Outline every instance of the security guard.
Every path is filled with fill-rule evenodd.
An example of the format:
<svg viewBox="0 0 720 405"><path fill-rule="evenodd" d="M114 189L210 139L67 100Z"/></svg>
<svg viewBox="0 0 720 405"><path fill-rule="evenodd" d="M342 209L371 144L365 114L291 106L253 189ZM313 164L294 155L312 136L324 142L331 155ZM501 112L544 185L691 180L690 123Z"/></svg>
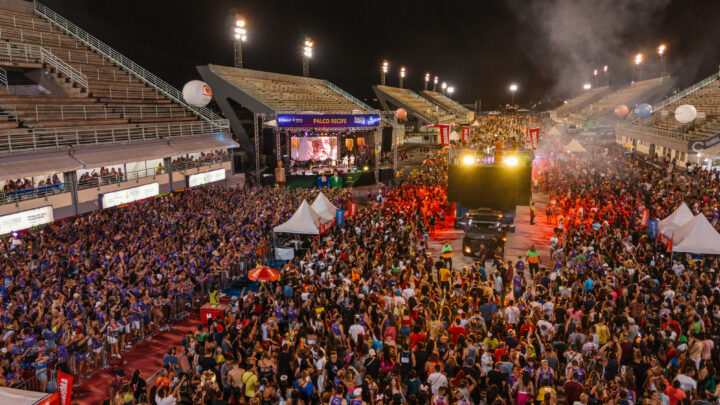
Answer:
<svg viewBox="0 0 720 405"><path fill-rule="evenodd" d="M449 243L449 241L446 241L444 246L442 248L442 257L446 264L449 269L452 269L452 248Z"/></svg>

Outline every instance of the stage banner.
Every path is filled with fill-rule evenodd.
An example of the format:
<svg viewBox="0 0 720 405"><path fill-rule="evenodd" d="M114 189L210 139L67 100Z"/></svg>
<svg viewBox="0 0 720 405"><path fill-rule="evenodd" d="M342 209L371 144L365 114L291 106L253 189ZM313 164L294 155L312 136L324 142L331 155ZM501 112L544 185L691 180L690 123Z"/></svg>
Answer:
<svg viewBox="0 0 720 405"><path fill-rule="evenodd" d="M349 205L349 209L347 215L349 217L355 217L355 216L357 212L357 204L353 202L352 201Z"/></svg>
<svg viewBox="0 0 720 405"><path fill-rule="evenodd" d="M61 371L58 371L58 389L60 393L60 405L71 405L71 398L72 394L73 384L74 377Z"/></svg>
<svg viewBox="0 0 720 405"><path fill-rule="evenodd" d="M345 211L341 209L336 209L336 215L335 222L338 227L344 226L344 217Z"/></svg>
<svg viewBox="0 0 720 405"><path fill-rule="evenodd" d="M649 209L645 208L644 210L643 208L641 224L643 227L648 226L649 214Z"/></svg>
<svg viewBox="0 0 720 405"><path fill-rule="evenodd" d="M379 126L380 122L380 117L376 114L279 114L277 118L278 127L283 128L371 128Z"/></svg>
<svg viewBox="0 0 720 405"><path fill-rule="evenodd" d="M468 126L462 126L462 141L466 143L468 143L470 139L470 127Z"/></svg>
<svg viewBox="0 0 720 405"><path fill-rule="evenodd" d="M655 238L657 238L658 234L658 222L660 222L656 219L649 219L647 222L648 229L647 233L650 237Z"/></svg>

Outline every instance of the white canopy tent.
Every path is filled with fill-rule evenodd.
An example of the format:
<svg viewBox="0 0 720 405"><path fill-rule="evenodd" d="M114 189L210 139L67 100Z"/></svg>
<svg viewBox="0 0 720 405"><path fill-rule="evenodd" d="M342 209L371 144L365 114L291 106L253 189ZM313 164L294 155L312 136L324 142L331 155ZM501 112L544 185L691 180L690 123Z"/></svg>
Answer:
<svg viewBox="0 0 720 405"><path fill-rule="evenodd" d="M452 131L449 136L450 141L458 141L460 139L459 135L456 131Z"/></svg>
<svg viewBox="0 0 720 405"><path fill-rule="evenodd" d="M470 125L473 127L479 127L480 125L478 121L476 120Z"/></svg>
<svg viewBox="0 0 720 405"><path fill-rule="evenodd" d="M667 217L659 221L658 225L659 231L663 236L669 239L676 231L679 228L688 222L693 219L693 214L685 202L682 202L680 206L671 214Z"/></svg>
<svg viewBox="0 0 720 405"><path fill-rule="evenodd" d="M325 220L328 221L335 219L337 207L332 204L322 192L320 192L312 204L311 207L317 214Z"/></svg>
<svg viewBox="0 0 720 405"><path fill-rule="evenodd" d="M561 132L556 128L558 127L553 127L548 131L548 135L553 136L557 136L561 135Z"/></svg>
<svg viewBox="0 0 720 405"><path fill-rule="evenodd" d="M567 152L574 153L584 153L588 151L576 140L578 139L573 139L566 147Z"/></svg>
<svg viewBox="0 0 720 405"><path fill-rule="evenodd" d="M720 255L720 234L716 231L703 214L698 214L692 219L677 229L674 235L672 248L673 252L681 252L697 254L709 254Z"/></svg>
<svg viewBox="0 0 720 405"><path fill-rule="evenodd" d="M312 209L309 203L305 200L303 200L302 204L289 220L273 229L274 232L279 233L305 234L314 235L320 235L319 222L320 215Z"/></svg>

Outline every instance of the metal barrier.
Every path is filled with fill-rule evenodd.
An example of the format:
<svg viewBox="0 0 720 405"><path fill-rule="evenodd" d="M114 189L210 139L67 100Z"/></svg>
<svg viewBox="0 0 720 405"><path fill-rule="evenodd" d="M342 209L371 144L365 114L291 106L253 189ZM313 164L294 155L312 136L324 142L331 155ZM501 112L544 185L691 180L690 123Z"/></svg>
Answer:
<svg viewBox="0 0 720 405"><path fill-rule="evenodd" d="M208 158L204 157L199 160L188 161L175 163L173 161L172 166L173 172L180 171L197 168L230 161L230 155L226 154L221 156L213 156L212 158Z"/></svg>
<svg viewBox="0 0 720 405"><path fill-rule="evenodd" d="M112 61L122 68L131 73L147 84L164 94L175 102L184 106L194 112L213 126L225 130L229 130L229 123L227 119L223 119L212 111L206 107L196 107L189 104L185 101L180 91L147 70L130 59L88 33L36 0L34 0L35 12L49 20L70 35L83 42L94 50Z"/></svg>
<svg viewBox="0 0 720 405"><path fill-rule="evenodd" d="M57 69L57 71L65 75L65 76L89 91L88 81L86 76L56 56L46 48L40 47L40 53L42 62L51 65Z"/></svg>
<svg viewBox="0 0 720 405"><path fill-rule="evenodd" d="M69 192L71 191L73 186L72 183L62 183L58 184L54 184L49 186L35 187L26 189L4 192L0 190L0 205L14 203L21 201L47 197L53 195Z"/></svg>
<svg viewBox="0 0 720 405"><path fill-rule="evenodd" d="M105 126L97 127L58 128L38 129L29 129L27 133L21 133L0 135L0 153L10 153L24 151L33 151L53 149L58 149L75 146L81 146L124 143L139 141L216 134L217 127L207 122L200 121L198 122L174 122L136 125L121 127L109 127Z"/></svg>
<svg viewBox="0 0 720 405"><path fill-rule="evenodd" d="M168 105L106 105L90 104L74 105L35 105L34 110L21 110L20 114L24 120L32 120L33 117L36 122L51 121L84 120L123 118L129 119L138 118L143 119L178 118L197 117L183 107ZM34 117L27 115L34 113Z"/></svg>

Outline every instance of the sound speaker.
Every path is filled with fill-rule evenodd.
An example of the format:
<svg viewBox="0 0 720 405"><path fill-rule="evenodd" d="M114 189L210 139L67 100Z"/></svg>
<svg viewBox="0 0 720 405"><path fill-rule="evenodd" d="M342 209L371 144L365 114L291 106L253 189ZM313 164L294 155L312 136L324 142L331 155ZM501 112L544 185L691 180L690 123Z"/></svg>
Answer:
<svg viewBox="0 0 720 405"><path fill-rule="evenodd" d="M382 152L390 152L392 149L392 144L393 128L391 127L383 127L382 132L382 141L381 148Z"/></svg>
<svg viewBox="0 0 720 405"><path fill-rule="evenodd" d="M261 134L261 154L273 154L275 145L275 136L273 128L263 128Z"/></svg>

